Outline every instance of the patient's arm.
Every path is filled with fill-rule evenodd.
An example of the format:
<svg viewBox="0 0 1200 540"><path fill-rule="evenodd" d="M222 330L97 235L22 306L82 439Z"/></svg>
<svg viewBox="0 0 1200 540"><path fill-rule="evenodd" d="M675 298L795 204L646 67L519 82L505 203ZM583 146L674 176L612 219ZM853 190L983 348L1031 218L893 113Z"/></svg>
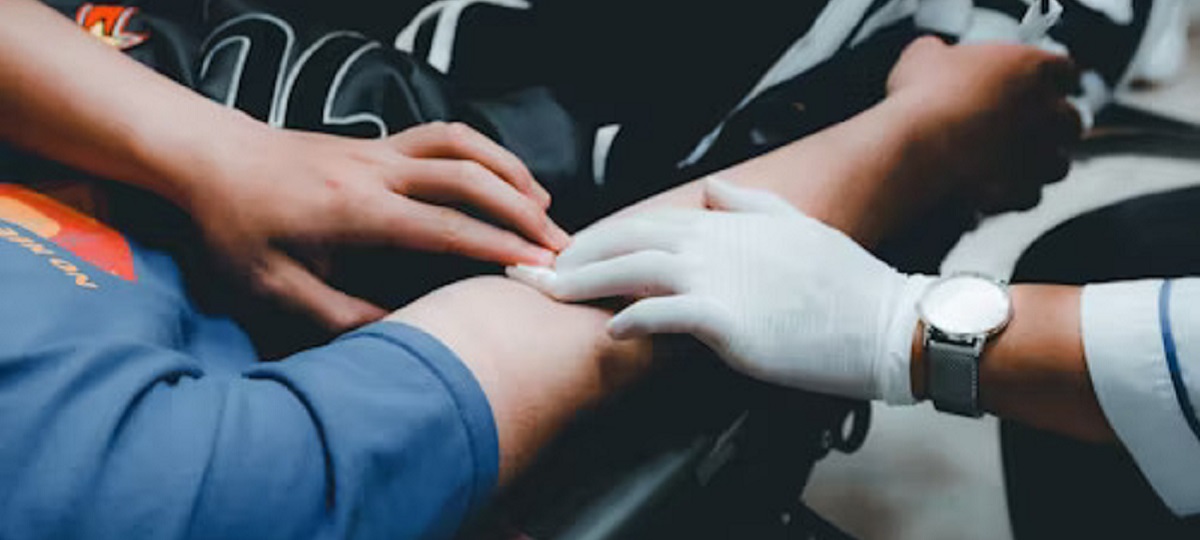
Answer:
<svg viewBox="0 0 1200 540"><path fill-rule="evenodd" d="M948 193L981 186L963 185L963 155L974 155L1014 144L1013 137L998 136L986 123L987 117L1004 117L1003 107L1029 107L1026 101L1008 99L1003 85L976 85L977 99L962 95L965 88L947 84L945 75L935 88L924 87L921 76L892 82L887 100L845 122L719 173L734 183L773 191L806 213L840 229L868 247ZM492 406L500 438L502 483L511 478L567 420L651 367L653 348L649 341L612 341L604 329L611 313L599 307L559 304L516 282L495 278L481 278L458 283L434 292L393 314L391 318L420 327L441 340L460 356L478 378ZM1017 85L1025 78L1041 79L1046 58L1038 53L1005 48L968 50L965 59L927 42L917 43L919 55L949 54L956 63L968 65L964 76L971 79L1007 80L994 72L1007 73L1013 88L1042 95L1037 84ZM659 206L702 207L702 186L694 182L643 201L605 219L615 219ZM990 79L979 74L988 70L971 61L973 52L992 52L975 59L998 58ZM933 60L905 71L903 61L892 76L932 67ZM1056 102L1053 93L1045 94L1051 109ZM950 92L952 99L940 100L938 92Z"/></svg>
<svg viewBox="0 0 1200 540"><path fill-rule="evenodd" d="M478 278L450 285L420 299L389 317L424 329L455 351L472 370L488 397L497 424L501 453L501 482L511 479L567 420L644 372L652 365L652 343L642 340L615 342L606 335L605 324L612 313L598 307L560 304L517 282L498 278ZM932 165L913 129L914 104L902 99L890 99L851 120L720 173L732 182L771 189L808 213L837 226L869 244L917 210L922 202L913 188ZM652 208L666 206L701 207L703 186L693 182L644 201L606 219L615 219Z"/></svg>

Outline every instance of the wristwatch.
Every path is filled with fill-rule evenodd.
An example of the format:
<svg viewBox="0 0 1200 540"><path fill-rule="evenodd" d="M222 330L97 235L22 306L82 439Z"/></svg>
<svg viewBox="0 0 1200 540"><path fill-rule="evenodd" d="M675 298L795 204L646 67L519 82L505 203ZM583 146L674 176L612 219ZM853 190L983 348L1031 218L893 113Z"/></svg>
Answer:
<svg viewBox="0 0 1200 540"><path fill-rule="evenodd" d="M924 323L923 348L927 371L926 390L938 410L970 417L980 417L982 413L979 402L979 365L982 353L988 340L1003 331L1012 317L1012 302L1006 283L978 273L962 272L945 276L931 283L918 301L917 308L920 319Z"/></svg>

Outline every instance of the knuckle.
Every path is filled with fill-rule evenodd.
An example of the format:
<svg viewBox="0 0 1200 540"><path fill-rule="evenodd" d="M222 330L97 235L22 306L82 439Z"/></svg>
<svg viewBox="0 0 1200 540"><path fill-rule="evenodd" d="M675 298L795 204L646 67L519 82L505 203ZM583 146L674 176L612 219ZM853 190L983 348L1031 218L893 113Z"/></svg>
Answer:
<svg viewBox="0 0 1200 540"><path fill-rule="evenodd" d="M446 252L457 252L462 250L466 244L466 232L463 224L457 220L442 219L440 229L435 246L436 250Z"/></svg>
<svg viewBox="0 0 1200 540"><path fill-rule="evenodd" d="M469 127L465 124L457 122L445 124L444 136L449 144L457 148L463 148L469 146L476 134L474 130Z"/></svg>
<svg viewBox="0 0 1200 540"><path fill-rule="evenodd" d="M413 184L411 175L402 173L396 175L391 182L391 190L400 194L406 194L411 191Z"/></svg>
<svg viewBox="0 0 1200 540"><path fill-rule="evenodd" d="M1035 75L1039 77L1042 82L1046 83L1050 83L1059 78L1063 71L1063 65L1054 58L1041 51L1029 52L1027 57L1033 68Z"/></svg>
<svg viewBox="0 0 1200 540"><path fill-rule="evenodd" d="M1053 60L1066 75L1073 76L1079 76L1080 72L1079 66L1073 58L1064 55L1052 54Z"/></svg>
<svg viewBox="0 0 1200 540"><path fill-rule="evenodd" d="M934 52L946 47L946 44L939 38L927 35L916 39L911 46L915 52Z"/></svg>
<svg viewBox="0 0 1200 540"><path fill-rule="evenodd" d="M359 196L349 190L339 190L328 194L324 199L324 212L329 219L338 220L345 220L350 218L362 209Z"/></svg>
<svg viewBox="0 0 1200 540"><path fill-rule="evenodd" d="M1078 75L1072 61L1068 58L1043 51L1037 50L1031 61L1035 64L1036 73L1042 83L1053 88L1060 93L1065 94L1070 80Z"/></svg>
<svg viewBox="0 0 1200 540"><path fill-rule="evenodd" d="M450 138L450 129L448 123L441 121L434 121L422 124L413 130L420 132L422 136L437 140L446 140Z"/></svg>
<svg viewBox="0 0 1200 540"><path fill-rule="evenodd" d="M469 184L473 184L482 181L489 172L483 166L476 162L472 161L460 161L455 164L456 169L454 173L456 179L461 182Z"/></svg>
<svg viewBox="0 0 1200 540"><path fill-rule="evenodd" d="M445 122L435 120L413 127L411 127L395 135L395 137L407 137L409 133L415 136L438 138L442 138L445 127Z"/></svg>
<svg viewBox="0 0 1200 540"><path fill-rule="evenodd" d="M698 307L697 326L695 330L702 332L708 345L719 350L728 350L733 344L732 335L737 332L724 332L720 329L735 329L737 325L737 318L732 316L728 310L723 306L714 302L706 302Z"/></svg>
<svg viewBox="0 0 1200 540"><path fill-rule="evenodd" d="M550 221L547 215L531 203L523 201L514 210L516 219L521 223L539 232L547 232L550 228Z"/></svg>
<svg viewBox="0 0 1200 540"><path fill-rule="evenodd" d="M661 268L668 268L676 265L675 259L672 255L662 251L655 250L644 252L642 256L642 262L648 269Z"/></svg>
<svg viewBox="0 0 1200 540"><path fill-rule="evenodd" d="M635 218L629 221L629 233L632 237L636 237L640 238L649 236L654 234L658 231L658 226L648 220L641 218Z"/></svg>
<svg viewBox="0 0 1200 540"><path fill-rule="evenodd" d="M448 133L457 138L465 138L474 136L476 133L473 129L466 124L461 122L453 122L446 124Z"/></svg>
<svg viewBox="0 0 1200 540"><path fill-rule="evenodd" d="M727 321L726 310L720 305L710 300L706 300L699 303L694 307L696 311L695 321L698 328L728 328Z"/></svg>
<svg viewBox="0 0 1200 540"><path fill-rule="evenodd" d="M1036 47L1025 45L1016 48L1018 58L1023 60L1041 65L1047 65L1053 63L1057 56Z"/></svg>
<svg viewBox="0 0 1200 540"><path fill-rule="evenodd" d="M412 189L417 182L416 180L421 174L429 169L419 160L405 156L400 156L396 161L394 165L386 176L389 189L396 192L405 193Z"/></svg>

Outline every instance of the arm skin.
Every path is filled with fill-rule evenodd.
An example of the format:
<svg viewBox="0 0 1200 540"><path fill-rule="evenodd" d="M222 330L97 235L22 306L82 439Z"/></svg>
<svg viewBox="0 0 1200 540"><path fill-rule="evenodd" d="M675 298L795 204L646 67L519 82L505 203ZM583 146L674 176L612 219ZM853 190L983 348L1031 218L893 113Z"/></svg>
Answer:
<svg viewBox="0 0 1200 540"><path fill-rule="evenodd" d="M945 197L964 196L986 209L1016 208L1036 202L1042 184L1062 178L1068 168L1061 148L1079 138L1079 120L1063 97L1074 71L1069 61L1031 48L1003 45L948 47L932 37L911 44L889 76L888 98L865 112L811 136L717 173L735 184L774 192L807 214L843 231L868 249ZM522 469L565 422L650 367L655 353L649 340L614 342L604 328L612 313L597 307L558 304L519 283L491 278L454 284L415 302L392 316L428 331L458 353L478 377L493 409L498 429L502 485ZM658 207L704 207L703 186L695 181L649 199L606 218L611 220ZM995 409L1036 416L1036 409L1013 399L995 404ZM1017 174L1004 168L1016 163L1030 169ZM1006 362L994 362L996 369L1010 365ZM1024 332L1010 330L1009 336L1018 337ZM1007 373L1006 381L1021 378Z"/></svg>
<svg viewBox="0 0 1200 540"><path fill-rule="evenodd" d="M63 17L38 3L21 0L0 0L5 16L0 19L0 71L8 74L0 82L0 138L104 177L123 180L178 202L187 198L192 188L184 180L192 177L191 171L212 169L209 156L229 154L243 144L252 120L236 110L220 107L141 66L70 25Z"/></svg>
<svg viewBox="0 0 1200 540"><path fill-rule="evenodd" d="M396 312L389 318L419 327L439 339L459 355L477 377L493 409L499 437L502 485L513 478L567 421L645 372L653 366L653 344L647 340L613 341L604 330L611 312L599 307L560 304L517 282L496 278L476 278L442 288ZM897 95L846 122L719 173L723 177L737 184L769 189L806 212L840 228L868 246L920 210L926 191L912 188L928 184L935 162L921 130L922 104ZM703 187L695 181L639 203L606 220L660 207L702 207Z"/></svg>
<svg viewBox="0 0 1200 540"><path fill-rule="evenodd" d="M1045 285L1018 285L1011 288L1014 313L1012 321L986 348L980 364L980 399L984 410L1003 418L1091 442L1116 442L1116 437L1097 400L1086 365L1081 329L1080 309L1081 287ZM911 372L914 395L919 399L925 399L926 364L921 351L922 328L918 327L914 335Z"/></svg>
<svg viewBox="0 0 1200 540"><path fill-rule="evenodd" d="M516 156L464 124L431 123L408 129L384 139L357 139L273 128L231 108L223 107L160 75L96 40L53 10L33 0L0 0L0 139L53 160L156 193L190 214L222 269L249 289L317 320L335 332L386 316L384 309L330 287L322 278L333 249L347 245L369 245L452 253L500 263L548 264L570 238L545 214L551 198ZM488 222L456 209L465 206L478 211Z"/></svg>

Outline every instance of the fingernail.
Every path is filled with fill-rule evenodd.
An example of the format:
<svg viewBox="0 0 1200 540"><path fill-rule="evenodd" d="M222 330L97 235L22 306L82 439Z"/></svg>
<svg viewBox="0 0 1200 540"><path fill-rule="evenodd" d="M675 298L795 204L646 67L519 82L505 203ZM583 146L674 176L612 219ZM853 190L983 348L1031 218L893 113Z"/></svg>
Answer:
<svg viewBox="0 0 1200 540"><path fill-rule="evenodd" d="M607 323L607 332L610 338L617 340L622 340L626 339L629 328L627 324L622 324L622 319L615 317Z"/></svg>
<svg viewBox="0 0 1200 540"><path fill-rule="evenodd" d="M557 251L561 251L571 244L571 236L556 224L552 222L550 224L550 232L552 247Z"/></svg>
<svg viewBox="0 0 1200 540"><path fill-rule="evenodd" d="M510 278L540 289L555 275L553 270L543 267L524 265L507 266L505 270L506 275Z"/></svg>
<svg viewBox="0 0 1200 540"><path fill-rule="evenodd" d="M713 186L717 187L718 189L730 186L730 182L716 174L711 174L705 177L704 182L706 185Z"/></svg>
<svg viewBox="0 0 1200 540"><path fill-rule="evenodd" d="M534 266L549 267L553 265L556 255L554 252L541 248L535 248L530 249L529 256L529 260Z"/></svg>

